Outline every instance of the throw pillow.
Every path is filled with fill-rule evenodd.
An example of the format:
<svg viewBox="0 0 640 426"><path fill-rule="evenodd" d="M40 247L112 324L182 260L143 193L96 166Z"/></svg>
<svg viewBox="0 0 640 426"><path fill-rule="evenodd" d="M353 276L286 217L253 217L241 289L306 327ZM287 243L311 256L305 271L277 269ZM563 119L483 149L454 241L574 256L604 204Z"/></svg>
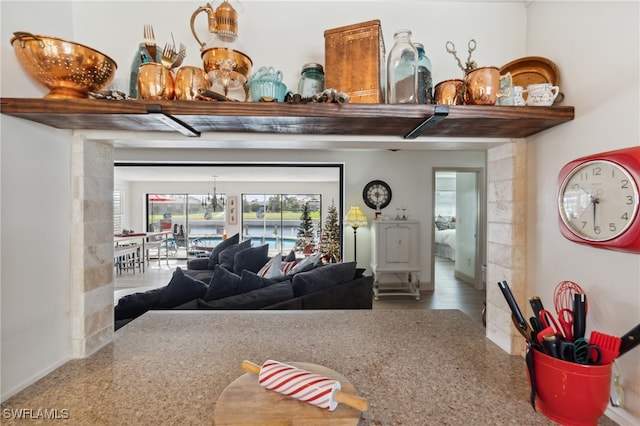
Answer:
<svg viewBox="0 0 640 426"><path fill-rule="evenodd" d="M236 234L222 241L214 247L209 257L208 265L208 269L212 270L216 267L214 266L219 263L219 254L224 250L239 243L239 233Z"/></svg>
<svg viewBox="0 0 640 426"><path fill-rule="evenodd" d="M257 273L259 276L264 277L268 272L271 268L274 263L275 261L276 263L276 257L278 256L273 256L275 257L270 258L267 262Z"/></svg>
<svg viewBox="0 0 640 426"><path fill-rule="evenodd" d="M191 300L201 298L207 290L207 285L203 282L197 280L184 274L181 268L177 267L172 278L163 291L159 303L153 308L158 309L169 309L187 302Z"/></svg>
<svg viewBox="0 0 640 426"><path fill-rule="evenodd" d="M293 261L283 262L281 266L281 271L284 273L282 274L288 275L291 270L298 264L298 261L294 261L296 260Z"/></svg>
<svg viewBox="0 0 640 426"><path fill-rule="evenodd" d="M249 239L227 248L220 252L219 256L219 260L218 264L222 266L230 271L233 271L233 266L235 254L240 251L251 247L251 240Z"/></svg>
<svg viewBox="0 0 640 426"><path fill-rule="evenodd" d="M306 257L295 265L288 273L290 275L298 274L297 273L311 270L317 266L321 263L321 253L317 253Z"/></svg>
<svg viewBox="0 0 640 426"><path fill-rule="evenodd" d="M293 292L291 282L287 280L265 287L252 291L228 297L223 299L208 301L208 302L201 299L198 300L198 309L203 310L210 310L214 309L221 310L243 309L248 310L257 309L261 309L280 302L293 298Z"/></svg>
<svg viewBox="0 0 640 426"><path fill-rule="evenodd" d="M295 250L294 252L293 248L286 256L287 257L283 257L282 260L284 262L291 262L296 260Z"/></svg>
<svg viewBox="0 0 640 426"><path fill-rule="evenodd" d="M326 288L345 283L354 279L356 268L356 262L349 262L345 263L327 264L308 271L299 273L294 276L292 280L292 285L295 297L315 292Z"/></svg>
<svg viewBox="0 0 640 426"><path fill-rule="evenodd" d="M234 294L240 294L255 290L262 288L266 286L265 282L266 280L254 273L246 270L244 270L241 275L240 283L238 285Z"/></svg>
<svg viewBox="0 0 640 426"><path fill-rule="evenodd" d="M241 274L243 270L247 270L256 273L268 262L269 258L268 256L269 244L266 244L261 246L249 248L239 251L235 254L233 262L233 272L237 274Z"/></svg>
<svg viewBox="0 0 640 426"><path fill-rule="evenodd" d="M240 277L236 275L219 265L216 265L208 288L202 298L207 301L224 298L234 294L240 282Z"/></svg>
<svg viewBox="0 0 640 426"><path fill-rule="evenodd" d="M281 267L282 261L280 255L275 255L259 270L257 274L261 277L275 279L273 278L278 278L282 276Z"/></svg>

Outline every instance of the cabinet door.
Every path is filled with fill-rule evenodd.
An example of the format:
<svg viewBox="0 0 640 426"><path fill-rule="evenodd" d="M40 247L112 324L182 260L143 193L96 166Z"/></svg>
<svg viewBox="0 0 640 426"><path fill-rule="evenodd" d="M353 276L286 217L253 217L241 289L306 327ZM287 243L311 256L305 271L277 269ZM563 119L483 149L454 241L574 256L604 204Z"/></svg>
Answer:
<svg viewBox="0 0 640 426"><path fill-rule="evenodd" d="M396 264L409 264L411 259L410 242L411 236L410 227L399 225L392 226L386 227L384 231L386 243L384 246L385 252L385 259L386 263L391 265Z"/></svg>

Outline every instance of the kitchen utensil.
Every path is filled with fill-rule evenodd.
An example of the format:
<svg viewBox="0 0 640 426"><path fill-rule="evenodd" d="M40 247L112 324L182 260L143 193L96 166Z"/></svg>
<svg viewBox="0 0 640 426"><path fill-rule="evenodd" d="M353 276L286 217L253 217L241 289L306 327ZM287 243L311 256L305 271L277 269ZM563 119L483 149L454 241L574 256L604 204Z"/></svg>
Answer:
<svg viewBox="0 0 640 426"><path fill-rule="evenodd" d="M621 340L618 357L622 355L640 344L640 323L632 329L621 337Z"/></svg>
<svg viewBox="0 0 640 426"><path fill-rule="evenodd" d="M304 403L280 393L271 391L259 385L257 376L250 373L244 373L231 382L215 401L213 413L213 423L217 426L260 425L335 425L354 426L361 423L362 412L348 406L341 404L333 411L321 409L311 404ZM317 364L302 362L288 362L289 365L324 376L337 381L341 383L341 391L350 394L357 395L357 390L348 378L332 369Z"/></svg>
<svg viewBox="0 0 640 426"><path fill-rule="evenodd" d="M560 356L558 349L558 342L556 334L546 334L543 338L543 347L547 354L555 358L559 358Z"/></svg>
<svg viewBox="0 0 640 426"><path fill-rule="evenodd" d="M584 338L579 338L572 342L564 340L559 340L558 345L559 343L558 353L560 358L566 361L582 364L597 365L602 363L602 351L598 346L590 343Z"/></svg>
<svg viewBox="0 0 640 426"><path fill-rule="evenodd" d="M186 57L186 46L182 43L181 42L179 49L176 54L173 61L172 66L172 68L176 68L180 67Z"/></svg>
<svg viewBox="0 0 640 426"><path fill-rule="evenodd" d="M543 304L539 296L533 296L529 298L529 302L533 312L535 316L538 320L540 320L540 316L539 314L544 308Z"/></svg>
<svg viewBox="0 0 640 426"><path fill-rule="evenodd" d="M448 53L452 54L456 60L460 69L465 73L470 71L477 67L476 62L471 60L472 52L476 49L477 45L475 40L471 39L468 43L468 59L463 67L461 60L457 57L457 52L453 43L449 41L447 41L445 46Z"/></svg>
<svg viewBox="0 0 640 426"><path fill-rule="evenodd" d="M152 25L145 23L143 32L144 36L144 42L147 50L153 63L157 60L157 50L154 31Z"/></svg>
<svg viewBox="0 0 640 426"><path fill-rule="evenodd" d="M576 339L584 337L586 329L586 294L575 294L574 297L573 310L572 314L573 320L573 338ZM562 316L562 312L566 310L562 309L560 316Z"/></svg>
<svg viewBox="0 0 640 426"><path fill-rule="evenodd" d="M271 360L267 360L260 366L245 360L240 367L246 372L258 375L259 384L266 388L302 401L333 411L337 408L339 402L361 411L366 411L369 403L366 399L342 392L340 382L321 375L279 362Z"/></svg>
<svg viewBox="0 0 640 426"><path fill-rule="evenodd" d="M557 315L563 309L567 309L572 310L573 308L574 294L585 294L582 288L576 283L571 281L561 281L556 287L554 291L554 304ZM588 304L585 302L585 315L588 311Z"/></svg>
<svg viewBox="0 0 640 426"><path fill-rule="evenodd" d="M562 330L563 334L567 340L574 340L576 337L573 330L574 324L574 311L567 309L562 309L558 315L558 322ZM583 327L582 335L577 337L584 337L584 329ZM582 322L584 325L584 318Z"/></svg>
<svg viewBox="0 0 640 426"><path fill-rule="evenodd" d="M28 74L51 91L43 97L50 99L89 98L89 92L98 92L109 84L115 76L117 65L111 58L96 50L81 44L54 37L33 34L26 32L15 32L10 41L16 56L21 65Z"/></svg>
<svg viewBox="0 0 640 426"><path fill-rule="evenodd" d="M561 337L566 338L562 328L558 323L552 313L545 309L544 309L539 312L541 322L543 327L547 328L551 328L553 330L553 334Z"/></svg>
<svg viewBox="0 0 640 426"><path fill-rule="evenodd" d="M512 312L512 320L517 329L526 340L531 343L535 343L532 335L532 331L521 312L509 287L507 281L502 281L497 283L504 296Z"/></svg>
<svg viewBox="0 0 640 426"><path fill-rule="evenodd" d="M174 62L174 58L175 52L174 46L168 43L166 43L162 51L162 56L161 61L163 66L169 69L171 69Z"/></svg>
<svg viewBox="0 0 640 426"><path fill-rule="evenodd" d="M589 339L589 343L597 345L601 349L602 355L602 359L600 363L605 364L611 363L618 355L621 342L621 338L616 336L610 335L596 331L591 331Z"/></svg>

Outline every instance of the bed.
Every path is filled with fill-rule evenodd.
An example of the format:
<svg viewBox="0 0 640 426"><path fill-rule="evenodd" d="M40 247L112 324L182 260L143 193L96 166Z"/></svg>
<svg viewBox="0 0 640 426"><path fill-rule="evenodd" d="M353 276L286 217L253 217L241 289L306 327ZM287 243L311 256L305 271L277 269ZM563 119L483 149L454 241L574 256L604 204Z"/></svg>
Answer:
<svg viewBox="0 0 640 426"><path fill-rule="evenodd" d="M456 232L455 227L455 217L446 217L438 216L435 222L435 255L441 257L454 261L455 261Z"/></svg>

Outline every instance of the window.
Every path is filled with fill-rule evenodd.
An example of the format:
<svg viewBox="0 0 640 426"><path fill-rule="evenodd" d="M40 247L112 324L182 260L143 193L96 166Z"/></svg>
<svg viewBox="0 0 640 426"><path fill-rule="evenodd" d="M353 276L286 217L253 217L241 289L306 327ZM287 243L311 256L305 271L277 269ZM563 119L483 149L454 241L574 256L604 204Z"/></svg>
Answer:
<svg viewBox="0 0 640 426"><path fill-rule="evenodd" d="M286 252L295 249L301 252L305 249L315 251L318 246L321 229L321 194L242 194L242 226L244 238L250 238L255 241L253 245L269 243L271 250Z"/></svg>
<svg viewBox="0 0 640 426"><path fill-rule="evenodd" d="M114 234L118 234L122 232L123 228L122 219L123 212L122 205L122 192L114 189L113 194L113 218L114 216L113 226Z"/></svg>

